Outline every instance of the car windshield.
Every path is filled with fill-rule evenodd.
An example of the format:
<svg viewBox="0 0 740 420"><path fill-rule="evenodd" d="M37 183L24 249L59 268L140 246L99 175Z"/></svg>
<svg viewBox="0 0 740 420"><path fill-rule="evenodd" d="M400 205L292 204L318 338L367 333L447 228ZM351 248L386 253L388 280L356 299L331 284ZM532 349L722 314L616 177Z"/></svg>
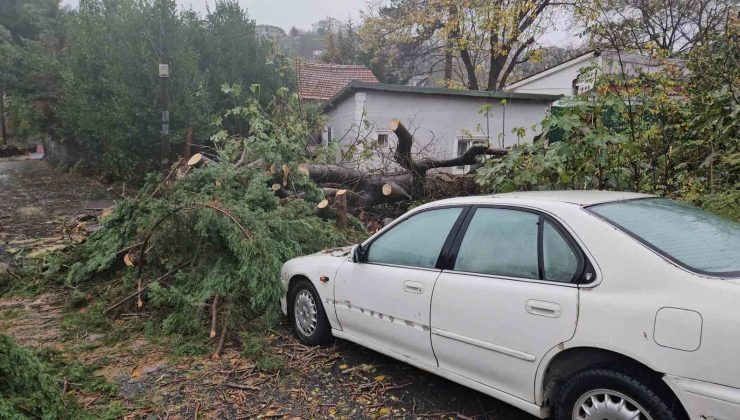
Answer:
<svg viewBox="0 0 740 420"><path fill-rule="evenodd" d="M587 209L673 261L697 273L725 277L740 277L740 224L691 205L661 198L649 198L627 201L601 204L588 207Z"/></svg>

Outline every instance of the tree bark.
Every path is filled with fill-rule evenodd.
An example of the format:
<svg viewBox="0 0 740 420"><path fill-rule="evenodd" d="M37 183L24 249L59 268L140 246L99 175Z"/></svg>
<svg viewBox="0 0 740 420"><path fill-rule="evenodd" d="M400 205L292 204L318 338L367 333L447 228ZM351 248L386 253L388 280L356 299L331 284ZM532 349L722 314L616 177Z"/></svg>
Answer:
<svg viewBox="0 0 740 420"><path fill-rule="evenodd" d="M216 294L213 299L211 309L211 328L209 336L212 340L216 336L217 312L219 296L220 295Z"/></svg>
<svg viewBox="0 0 740 420"><path fill-rule="evenodd" d="M340 229L345 229L347 226L347 190L343 189L336 192L335 198L335 207L337 215L337 227Z"/></svg>
<svg viewBox="0 0 740 420"><path fill-rule="evenodd" d="M0 122L2 134L3 145L7 145L7 128L6 124L5 101L5 92L0 90Z"/></svg>
<svg viewBox="0 0 740 420"><path fill-rule="evenodd" d="M189 161L192 155L192 147L193 127L188 128L183 146L182 158L185 162Z"/></svg>

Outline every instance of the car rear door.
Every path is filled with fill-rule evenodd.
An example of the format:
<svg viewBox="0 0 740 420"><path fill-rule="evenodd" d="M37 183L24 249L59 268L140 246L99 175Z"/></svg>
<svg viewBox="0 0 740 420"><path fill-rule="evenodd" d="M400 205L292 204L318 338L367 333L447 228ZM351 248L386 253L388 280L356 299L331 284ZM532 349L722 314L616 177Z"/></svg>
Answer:
<svg viewBox="0 0 740 420"><path fill-rule="evenodd" d="M575 246L555 221L532 210L520 208L477 207L470 210L450 253L448 267L437 279L432 302L431 322L432 344L440 367L528 401L534 401L534 381L539 361L548 350L572 337L575 331L578 312L578 290L574 282L586 263Z"/></svg>
<svg viewBox="0 0 740 420"><path fill-rule="evenodd" d="M353 338L369 342L430 365L436 366L437 362L432 351L429 323L431 296L436 281L441 271L438 265L443 247L452 245L452 231L456 231L462 223L464 207L449 207L420 211L397 223L381 235L365 245L365 258L360 262L345 262L336 274L335 291L335 305L337 316L343 332Z"/></svg>

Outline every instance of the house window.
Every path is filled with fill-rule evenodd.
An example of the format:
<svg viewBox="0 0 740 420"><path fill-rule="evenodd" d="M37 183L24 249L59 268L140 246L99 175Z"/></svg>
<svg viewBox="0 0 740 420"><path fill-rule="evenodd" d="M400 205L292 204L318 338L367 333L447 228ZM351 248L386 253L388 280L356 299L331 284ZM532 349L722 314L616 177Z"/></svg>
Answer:
<svg viewBox="0 0 740 420"><path fill-rule="evenodd" d="M489 144L488 138L484 136L467 136L463 137L458 137L457 142L457 151L456 156L462 156L466 152L472 147L475 146L484 145L484 146ZM457 172L467 173L471 169L471 165L460 165L455 168Z"/></svg>
<svg viewBox="0 0 740 420"><path fill-rule="evenodd" d="M377 146L382 147L383 147L387 144L388 140L388 134L386 133L379 133L377 136L377 140L376 142Z"/></svg>
<svg viewBox="0 0 740 420"><path fill-rule="evenodd" d="M332 141L332 128L331 126L327 126L326 133L326 142L327 144Z"/></svg>

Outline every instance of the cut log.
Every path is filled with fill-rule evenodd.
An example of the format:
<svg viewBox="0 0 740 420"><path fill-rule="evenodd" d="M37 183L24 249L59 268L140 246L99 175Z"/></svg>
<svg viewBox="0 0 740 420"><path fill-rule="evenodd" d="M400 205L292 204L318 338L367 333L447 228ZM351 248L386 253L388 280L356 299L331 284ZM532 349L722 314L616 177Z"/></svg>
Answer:
<svg viewBox="0 0 740 420"><path fill-rule="evenodd" d="M286 163L281 166L283 178L282 179L282 185L283 187L287 187L288 183L288 177L290 170L289 166Z"/></svg>
<svg viewBox="0 0 740 420"><path fill-rule="evenodd" d="M332 219L336 218L336 212L332 207L331 209L330 203L328 199L324 199L317 204L316 213L320 218L325 219Z"/></svg>
<svg viewBox="0 0 740 420"><path fill-rule="evenodd" d="M337 191L335 198L335 207L337 214L337 227L340 229L345 229L347 226L347 190L345 189Z"/></svg>
<svg viewBox="0 0 740 420"><path fill-rule="evenodd" d="M124 255L123 260L124 262L127 267L133 267L135 264L135 258L129 253L128 253Z"/></svg>
<svg viewBox="0 0 740 420"><path fill-rule="evenodd" d="M279 198L284 199L282 198L287 198L294 195L294 193L293 192L286 189L280 184L278 183L274 183L271 187L272 190Z"/></svg>
<svg viewBox="0 0 740 420"><path fill-rule="evenodd" d="M383 184L381 191L383 196L392 199L400 200L405 199L411 199L412 197L401 187L397 183L393 182L388 182Z"/></svg>
<svg viewBox="0 0 740 420"><path fill-rule="evenodd" d="M306 164L300 164L298 168L299 172L306 176L310 176L310 172Z"/></svg>
<svg viewBox="0 0 740 420"><path fill-rule="evenodd" d="M389 125L389 129L395 133L398 139L398 145L396 149L396 156L395 156L397 163L407 170L413 170L413 160L411 156L411 153L413 141L413 136L401 122L399 119L392 119Z"/></svg>
<svg viewBox="0 0 740 420"><path fill-rule="evenodd" d="M199 167L203 165L212 164L216 162L200 153L194 153L187 162L187 165L191 167Z"/></svg>

